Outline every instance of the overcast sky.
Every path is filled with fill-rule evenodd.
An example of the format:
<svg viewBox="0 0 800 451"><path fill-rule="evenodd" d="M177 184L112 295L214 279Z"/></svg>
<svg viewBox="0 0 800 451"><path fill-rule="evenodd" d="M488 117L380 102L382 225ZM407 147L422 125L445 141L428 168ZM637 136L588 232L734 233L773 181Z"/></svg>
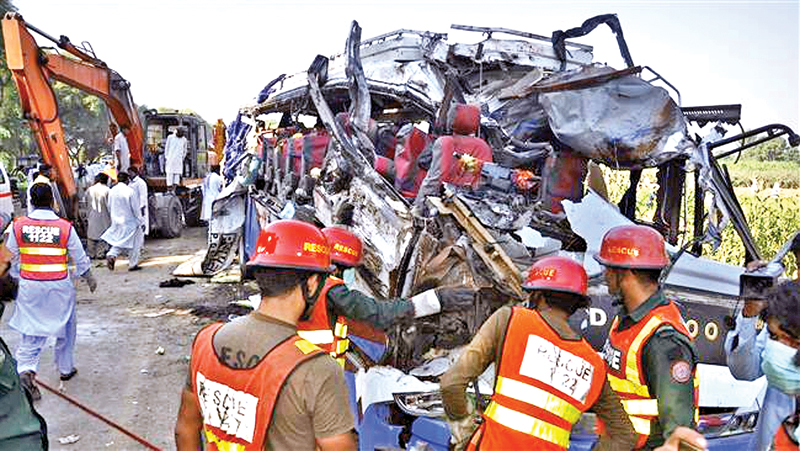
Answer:
<svg viewBox="0 0 800 451"><path fill-rule="evenodd" d="M131 82L135 102L153 107L192 108L211 123L220 117L229 122L241 105L253 103L257 93L269 80L282 73L294 73L306 69L316 54L329 55L343 51L351 19L360 21L363 39L400 28L449 32L451 37L474 43L483 38L477 34L451 31L450 24L503 27L549 36L553 30L573 28L596 14L617 13L635 64L651 66L680 90L684 106L741 103L744 128L754 128L771 123L783 123L800 130L800 1L620 1L616 2L570 1L429 1L409 0L401 2L361 1L318 1L142 0L133 1L65 0L13 0L25 20L53 36L66 35L76 44L88 40L98 56ZM619 68L625 67L612 35L606 26L577 41L595 46L595 60Z"/></svg>

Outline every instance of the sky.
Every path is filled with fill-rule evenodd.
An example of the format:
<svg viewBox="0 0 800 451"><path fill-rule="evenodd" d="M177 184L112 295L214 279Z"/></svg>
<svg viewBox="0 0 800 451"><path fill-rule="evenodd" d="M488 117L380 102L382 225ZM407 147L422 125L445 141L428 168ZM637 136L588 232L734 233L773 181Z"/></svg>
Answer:
<svg viewBox="0 0 800 451"><path fill-rule="evenodd" d="M332 55L343 51L351 20L359 21L364 39L401 28L449 33L451 41L478 42L484 38L479 34L450 30L451 24L509 28L549 36L553 31L569 29L598 14L617 13L635 65L648 65L679 89L683 107L742 103L742 124L747 130L771 123L784 123L800 133L800 0L758 1L536 1L470 1L406 0L402 2L365 1L161 0L114 1L86 0L13 0L27 22L54 36L67 35L75 44L88 40L98 57L131 82L134 100L149 107L191 108L210 122L233 119L240 106L252 104L262 87L279 74L304 71L317 54ZM619 69L625 67L613 35L605 25L575 41L594 46L595 60Z"/></svg>

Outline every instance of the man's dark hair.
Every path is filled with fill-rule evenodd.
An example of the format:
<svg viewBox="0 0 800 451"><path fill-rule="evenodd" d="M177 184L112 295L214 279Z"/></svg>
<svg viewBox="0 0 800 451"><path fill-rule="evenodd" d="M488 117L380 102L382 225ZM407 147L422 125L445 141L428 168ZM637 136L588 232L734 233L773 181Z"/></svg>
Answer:
<svg viewBox="0 0 800 451"><path fill-rule="evenodd" d="M118 182L127 184L129 181L129 175L125 172L120 172L117 177Z"/></svg>
<svg viewBox="0 0 800 451"><path fill-rule="evenodd" d="M539 293L546 303L552 307L566 312L570 315L574 314L579 308L588 308L591 303L589 298L575 294L563 292L544 290L534 290L531 294L531 299L535 299Z"/></svg>
<svg viewBox="0 0 800 451"><path fill-rule="evenodd" d="M210 171L214 173L219 174L220 172L220 166L218 165L213 165L210 167Z"/></svg>
<svg viewBox="0 0 800 451"><path fill-rule="evenodd" d="M250 270L258 285L262 296L271 297L284 295L299 285L305 283L308 278L315 274L314 272L285 268L269 268L255 267Z"/></svg>
<svg viewBox="0 0 800 451"><path fill-rule="evenodd" d="M631 271L636 278L642 283L658 283L659 281L662 270L660 269L631 269Z"/></svg>
<svg viewBox="0 0 800 451"><path fill-rule="evenodd" d="M52 168L52 166L48 164L41 164L39 167L39 172L41 173L50 171Z"/></svg>
<svg viewBox="0 0 800 451"><path fill-rule="evenodd" d="M31 205L38 208L51 208L53 201L53 195L51 187L47 184L41 183L37 183L32 186L30 191Z"/></svg>
<svg viewBox="0 0 800 451"><path fill-rule="evenodd" d="M770 317L777 319L781 328L790 335L797 339L800 339L800 282L796 281L786 282L771 289L767 292L768 310Z"/></svg>
<svg viewBox="0 0 800 451"><path fill-rule="evenodd" d="M130 174L134 174L138 176L140 173L138 168L134 166L130 166L128 169L128 173Z"/></svg>
<svg viewBox="0 0 800 451"><path fill-rule="evenodd" d="M96 176L95 183L99 182L103 184L108 184L109 178L108 174L104 173L100 173Z"/></svg>

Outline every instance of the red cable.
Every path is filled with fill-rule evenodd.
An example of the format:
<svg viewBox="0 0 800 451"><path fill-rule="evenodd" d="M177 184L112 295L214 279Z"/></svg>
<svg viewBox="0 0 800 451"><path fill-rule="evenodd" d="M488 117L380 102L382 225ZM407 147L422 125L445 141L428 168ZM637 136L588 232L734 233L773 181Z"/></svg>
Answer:
<svg viewBox="0 0 800 451"><path fill-rule="evenodd" d="M120 425L109 419L108 419L84 405L75 399L49 386L41 381L40 379L36 378L36 383L51 392L61 397L91 415L97 418L135 440L147 448L156 451L162 451L162 450L144 439L129 431Z"/></svg>

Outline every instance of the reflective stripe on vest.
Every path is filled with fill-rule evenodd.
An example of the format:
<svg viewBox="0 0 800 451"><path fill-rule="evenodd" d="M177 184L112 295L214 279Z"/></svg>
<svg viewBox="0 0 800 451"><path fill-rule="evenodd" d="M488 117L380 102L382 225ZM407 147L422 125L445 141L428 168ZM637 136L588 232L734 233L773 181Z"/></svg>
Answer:
<svg viewBox="0 0 800 451"><path fill-rule="evenodd" d="M641 435L637 443L637 448L644 445L652 431L652 421L658 418L659 403L650 393L639 367L641 354L645 343L662 325L669 324L676 328L679 332L689 336L686 330L679 312L673 303L655 308L649 315L649 319L643 319L643 327L640 322L623 332L618 331L619 317L614 317L609 336L609 340L612 350L622 350L625 356L620 369L609 368L607 376L611 388L619 394L624 408L630 419L636 432ZM699 382L695 371L694 377L695 399ZM699 412L695 406L694 416L696 422ZM619 349L624 347L627 343L631 343L626 349ZM632 333L636 334L629 342Z"/></svg>
<svg viewBox="0 0 800 451"><path fill-rule="evenodd" d="M14 221L13 230L19 251L19 261L20 277L27 280L42 281L49 281L62 280L68 277L68 255L67 245L72 225L64 219L42 220L22 217Z"/></svg>
<svg viewBox="0 0 800 451"><path fill-rule="evenodd" d="M515 411L500 405L493 401L484 413L487 417L507 427L526 434L555 444L564 448L569 446L570 431L567 430L520 412Z"/></svg>
<svg viewBox="0 0 800 451"><path fill-rule="evenodd" d="M344 356L349 348L349 342L347 338L348 328L344 317L337 317L334 325L328 313L327 294L332 287L344 284L343 280L332 276L327 278L308 320L299 322L297 326L299 336L318 346L328 353L343 367L345 363Z"/></svg>
<svg viewBox="0 0 800 451"><path fill-rule="evenodd" d="M515 307L512 311L501 350L492 400L484 415L484 420L470 447L474 449L516 449L565 450L569 447L570 431L581 415L597 401L605 381L605 367L602 360L584 339L570 340L562 339L541 316L538 311Z"/></svg>
<svg viewBox="0 0 800 451"><path fill-rule="evenodd" d="M532 385L509 378L498 376L496 382L495 392L502 395L527 403L548 411L564 419L573 424L579 420L582 412L571 404L548 392Z"/></svg>

